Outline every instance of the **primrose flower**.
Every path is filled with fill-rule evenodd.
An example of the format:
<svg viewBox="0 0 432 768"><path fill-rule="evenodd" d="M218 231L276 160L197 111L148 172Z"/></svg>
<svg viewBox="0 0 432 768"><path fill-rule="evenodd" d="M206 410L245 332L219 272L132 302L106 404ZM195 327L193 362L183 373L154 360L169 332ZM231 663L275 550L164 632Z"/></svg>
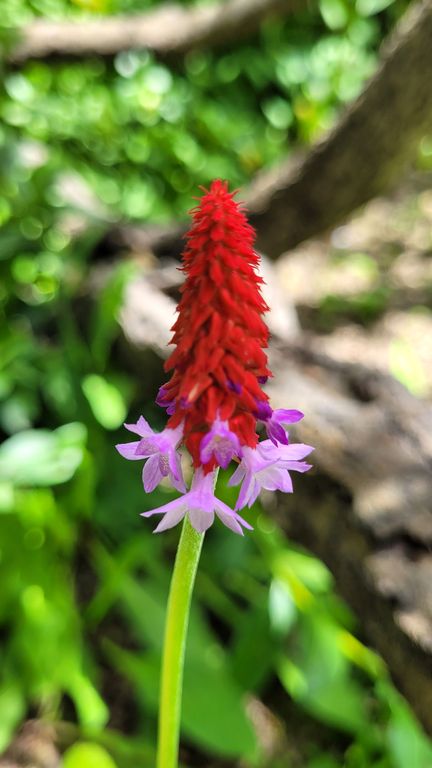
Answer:
<svg viewBox="0 0 432 768"><path fill-rule="evenodd" d="M214 493L215 477L215 471L205 475L201 467L195 472L190 491L183 496L160 507L143 513L144 518L159 514L164 515L154 532L161 532L176 525L187 514L192 525L198 532L203 533L213 524L215 513L225 525L238 534L243 535L242 526L252 531L252 526L233 510L217 498Z"/></svg>
<svg viewBox="0 0 432 768"><path fill-rule="evenodd" d="M247 506L251 507L262 489L273 491L278 490L290 493L294 491L289 471L305 472L312 466L299 460L305 457L314 449L310 446L303 444L284 445L276 448L271 440L260 442L256 450L244 448L241 462L231 477L228 484L232 486L242 483L236 506L236 510Z"/></svg>
<svg viewBox="0 0 432 768"><path fill-rule="evenodd" d="M140 436L142 440L116 445L117 451L125 458L132 460L145 460L142 476L144 488L147 493L153 491L163 478L168 476L173 486L181 492L185 492L186 488L182 473L180 455L176 448L183 438L183 428L181 423L176 429L167 428L160 433L154 432L146 420L141 416L136 424L124 424L128 430Z"/></svg>
<svg viewBox="0 0 432 768"><path fill-rule="evenodd" d="M240 450L240 444L239 439L236 434L229 429L228 422L224 422L216 418L211 428L202 439L200 445L200 457L202 464L206 464L210 462L213 456L218 465L223 468L227 467L234 456L239 454Z"/></svg>
<svg viewBox="0 0 432 768"><path fill-rule="evenodd" d="M145 490L150 491L166 476L183 496L143 515L162 514L163 518L155 530L162 531L175 525L187 514L192 525L201 533L211 525L216 515L230 529L240 534L251 526L237 514L237 510L252 504L262 489L292 492L291 471L305 472L311 466L301 461L313 448L289 443L287 426L304 418L299 410L272 409L263 387L271 375L265 354L269 333L263 317L268 308L261 294L262 279L257 273L259 257L254 248L254 231L224 182L216 179L204 193L193 212L193 221L183 255L184 281L171 343L176 346L164 366L171 378L159 388L156 403L167 411L167 428L156 434L141 416L136 425L125 425L142 439L134 442L118 445L117 450L127 459L144 459L143 481ZM230 481L231 485L242 484L235 510L222 503L214 494L215 471L220 467L227 469L232 459L240 463ZM194 472L190 491L186 491L181 470L179 449L182 445L189 452ZM260 442L256 428L263 423L269 439Z"/></svg>

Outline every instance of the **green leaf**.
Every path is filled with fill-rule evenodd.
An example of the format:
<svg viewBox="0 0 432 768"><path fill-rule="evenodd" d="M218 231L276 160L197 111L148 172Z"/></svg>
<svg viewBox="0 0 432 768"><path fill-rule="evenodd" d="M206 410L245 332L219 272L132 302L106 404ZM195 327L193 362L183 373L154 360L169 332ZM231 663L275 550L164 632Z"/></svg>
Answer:
<svg viewBox="0 0 432 768"><path fill-rule="evenodd" d="M364 691L351 674L351 667L338 645L339 628L324 613L303 615L301 630L297 643L297 650L292 659L281 658L278 667L278 673L282 683L291 696L309 712L323 722L350 733L359 733L367 724L365 709Z"/></svg>
<svg viewBox="0 0 432 768"><path fill-rule="evenodd" d="M116 764L106 750L98 744L87 742L78 742L64 752L63 759L63 768L117 768Z"/></svg>
<svg viewBox="0 0 432 768"><path fill-rule="evenodd" d="M370 16L378 13L390 6L395 0L357 0L356 5L356 9L359 14L363 16Z"/></svg>
<svg viewBox="0 0 432 768"><path fill-rule="evenodd" d="M390 707L390 718L386 735L388 746L395 768L429 768L432 764L432 747L430 742L422 731L421 727L407 704L390 683L382 680L377 689L379 694Z"/></svg>
<svg viewBox="0 0 432 768"><path fill-rule="evenodd" d="M16 728L24 716L26 709L26 703L23 691L17 680L11 679L7 681L2 681L0 692L0 755L8 745L13 734Z"/></svg>
<svg viewBox="0 0 432 768"><path fill-rule="evenodd" d="M230 661L236 680L247 690L259 690L269 678L274 660L275 653L278 647L276 637L272 634L267 606L266 596L256 604L244 612L234 628L235 633L230 654Z"/></svg>
<svg viewBox="0 0 432 768"><path fill-rule="evenodd" d="M348 12L343 0L320 0L320 11L325 23L329 29L336 30L344 28L348 21Z"/></svg>
<svg viewBox="0 0 432 768"><path fill-rule="evenodd" d="M6 440L0 448L0 480L10 481L16 486L43 486L59 484L67 481L74 475L82 460L87 431L82 423L72 423L63 426L54 431L42 430L27 430L14 435Z"/></svg>
<svg viewBox="0 0 432 768"><path fill-rule="evenodd" d="M127 407L122 393L118 387L101 376L94 374L90 374L84 378L82 385L83 391L88 401L94 416L99 423L106 429L116 429L124 422L127 412Z"/></svg>
<svg viewBox="0 0 432 768"><path fill-rule="evenodd" d="M274 564L274 569L276 573L281 573L281 576L287 576L289 581L289 575L292 574L303 584L315 594L320 594L328 591L332 585L333 580L330 572L323 562L308 553L289 548L277 554Z"/></svg>
<svg viewBox="0 0 432 768"><path fill-rule="evenodd" d="M186 661L184 678L182 716L182 733L184 737L200 747L222 757L253 757L256 749L255 737L250 723L246 715L244 694L231 679L223 655L216 646L211 645L201 649L201 655ZM108 654L121 672L127 676L136 687L138 695L153 712L157 712L160 658L154 654L137 655L119 648L110 642L105 644Z"/></svg>
<svg viewBox="0 0 432 768"><path fill-rule="evenodd" d="M290 589L287 583L274 579L270 585L268 605L269 615L272 628L279 634L285 635L291 628L295 622L297 615L297 609Z"/></svg>
<svg viewBox="0 0 432 768"><path fill-rule="evenodd" d="M109 717L109 711L105 703L89 679L84 675L77 673L69 685L69 692L75 703L80 721L83 726L101 728L106 725Z"/></svg>

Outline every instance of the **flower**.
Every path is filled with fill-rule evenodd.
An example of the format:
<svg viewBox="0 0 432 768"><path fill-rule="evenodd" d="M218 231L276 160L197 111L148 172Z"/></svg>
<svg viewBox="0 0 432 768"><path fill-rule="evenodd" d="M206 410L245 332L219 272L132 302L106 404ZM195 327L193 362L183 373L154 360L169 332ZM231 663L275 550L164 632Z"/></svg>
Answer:
<svg viewBox="0 0 432 768"><path fill-rule="evenodd" d="M264 402L257 403L256 414L258 420L265 423L267 434L271 441L276 445L280 443L287 445L289 441L287 434L282 425L294 423L299 421L305 416L301 411L293 409L279 409L273 410L268 403Z"/></svg>
<svg viewBox="0 0 432 768"><path fill-rule="evenodd" d="M142 440L116 445L116 450L125 458L131 460L147 460L144 466L142 476L144 488L147 493L153 491L162 479L168 476L175 488L181 492L185 492L186 488L181 470L180 453L176 450L183 437L183 428L181 424L175 429L167 428L160 433L154 432L146 420L141 416L136 424L124 424L128 430L140 436Z"/></svg>
<svg viewBox="0 0 432 768"><path fill-rule="evenodd" d="M251 507L262 489L273 491L278 490L290 493L294 491L289 471L305 472L312 466L299 460L305 457L314 449L310 446L302 443L275 447L271 440L261 442L256 449L244 448L241 462L231 477L228 484L232 486L242 483L236 506L236 510L247 506Z"/></svg>
<svg viewBox="0 0 432 768"><path fill-rule="evenodd" d="M211 460L213 455L218 465L223 468L227 468L232 458L240 452L240 443L236 434L229 429L228 422L219 420L217 417L209 431L202 439L200 446L200 458L203 465L208 464Z"/></svg>
<svg viewBox="0 0 432 768"><path fill-rule="evenodd" d="M252 527L238 515L237 510L253 504L261 489L293 492L290 471L306 472L311 466L302 460L313 448L302 444L290 444L287 427L303 418L303 413L293 409L272 409L268 396L262 388L272 374L268 367L266 353L269 331L262 317L268 308L261 294L262 279L257 273L259 257L254 248L254 232L225 182L216 179L205 192L192 212L193 220L182 259L182 269L185 276L171 342L175 347L164 366L170 377L160 388L155 402L167 411L167 428L156 434L142 416L135 425L124 425L140 437L138 441L117 445L117 451L128 460L144 459L143 478L144 489L149 493L166 476L183 496L143 515L159 514L163 516L155 531L171 528L187 515L198 532L205 532L217 515L227 527L239 534ZM230 479L229 485L241 485L234 511L217 498L214 493L215 473L219 467L227 469L233 458L241 462ZM182 476L179 449L182 445L189 451L194 471L191 487L188 492ZM268 439L259 441L257 429L261 421L265 425Z"/></svg>
<svg viewBox="0 0 432 768"><path fill-rule="evenodd" d="M252 526L233 510L215 496L214 491L216 472L205 474L200 467L195 473L190 491L183 496L158 508L142 513L145 518L159 513L164 516L153 532L161 532L174 526L187 515L192 525L198 533L203 533L213 524L215 513L223 524L239 535L243 535L243 527L252 531Z"/></svg>
<svg viewBox="0 0 432 768"><path fill-rule="evenodd" d="M211 472L217 465L225 467L240 445L255 446L257 442L255 409L257 403L266 403L268 399L259 382L270 376L264 351L268 341L268 329L261 316L268 309L260 290L262 279L256 272L259 257L253 247L254 233L240 207L228 191L226 183L216 179L193 212L193 224L186 237L187 243L183 256L184 283L172 340L175 347L164 368L172 373L171 378L163 387L159 402L170 407L169 427L184 421L184 441L196 468L203 467L205 473ZM218 443L223 444L227 451L217 449Z"/></svg>

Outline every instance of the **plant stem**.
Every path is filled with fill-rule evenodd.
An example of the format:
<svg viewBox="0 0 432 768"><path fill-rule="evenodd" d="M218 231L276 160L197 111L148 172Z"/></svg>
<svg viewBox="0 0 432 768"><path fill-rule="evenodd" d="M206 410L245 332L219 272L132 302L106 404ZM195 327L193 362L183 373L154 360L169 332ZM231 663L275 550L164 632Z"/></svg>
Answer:
<svg viewBox="0 0 432 768"><path fill-rule="evenodd" d="M192 592L201 551L204 535L196 532L186 516L184 521L176 557L168 601L163 652L159 712L159 720L157 768L177 768L178 760L183 672L186 641Z"/></svg>

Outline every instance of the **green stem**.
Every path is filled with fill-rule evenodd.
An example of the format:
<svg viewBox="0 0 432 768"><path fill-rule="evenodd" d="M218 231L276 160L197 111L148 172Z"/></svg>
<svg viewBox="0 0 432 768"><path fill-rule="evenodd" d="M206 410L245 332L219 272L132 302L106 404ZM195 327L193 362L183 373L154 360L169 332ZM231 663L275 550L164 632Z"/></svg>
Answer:
<svg viewBox="0 0 432 768"><path fill-rule="evenodd" d="M157 768L178 768L178 759L183 673L186 639L192 593L204 535L196 532L186 516L184 521L176 557L168 601L163 652L159 712L159 720Z"/></svg>

